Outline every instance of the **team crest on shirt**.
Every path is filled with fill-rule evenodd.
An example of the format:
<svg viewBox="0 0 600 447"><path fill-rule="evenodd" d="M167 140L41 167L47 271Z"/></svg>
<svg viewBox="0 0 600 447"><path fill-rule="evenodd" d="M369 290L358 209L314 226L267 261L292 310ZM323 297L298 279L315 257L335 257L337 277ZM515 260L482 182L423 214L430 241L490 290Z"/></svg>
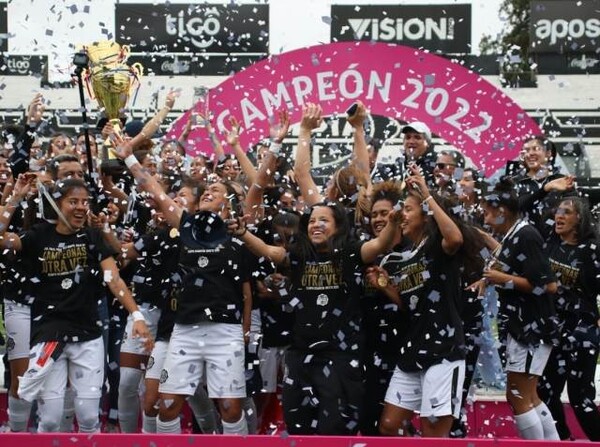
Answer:
<svg viewBox="0 0 600 447"><path fill-rule="evenodd" d="M162 384L166 382L168 378L168 373L166 369L162 369L159 381L160 384Z"/></svg>
<svg viewBox="0 0 600 447"><path fill-rule="evenodd" d="M148 360L147 366L146 369L148 370L152 368L155 362L155 360L153 356L150 356Z"/></svg>
<svg viewBox="0 0 600 447"><path fill-rule="evenodd" d="M14 350L15 346L15 341L13 337L8 337L7 344L7 351L11 351Z"/></svg>
<svg viewBox="0 0 600 447"><path fill-rule="evenodd" d="M72 279L69 278L65 278L61 283L61 285L62 289L67 290L71 288L73 284L73 283Z"/></svg>
<svg viewBox="0 0 600 447"><path fill-rule="evenodd" d="M419 297L415 295L411 295L410 299L409 300L409 307L411 310L415 310L417 306L419 299Z"/></svg>
<svg viewBox="0 0 600 447"><path fill-rule="evenodd" d="M325 294L319 294L317 298L316 304L320 306L326 306L328 303L329 299L327 295Z"/></svg>
<svg viewBox="0 0 600 447"><path fill-rule="evenodd" d="M209 262L208 258L204 256L200 256L202 257L199 257L198 262L199 267L203 268L207 266Z"/></svg>

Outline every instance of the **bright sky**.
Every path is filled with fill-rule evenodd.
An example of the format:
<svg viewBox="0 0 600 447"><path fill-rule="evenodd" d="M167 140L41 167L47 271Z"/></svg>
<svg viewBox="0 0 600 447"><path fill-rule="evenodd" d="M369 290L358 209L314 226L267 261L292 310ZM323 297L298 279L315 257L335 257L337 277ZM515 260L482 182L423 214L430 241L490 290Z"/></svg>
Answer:
<svg viewBox="0 0 600 447"><path fill-rule="evenodd" d="M50 58L51 80L59 80L63 76L68 80L69 66L75 46L92 41L106 39L108 34L114 30L114 0L30 0L8 2L9 30L9 52L15 54L48 54ZM499 6L502 0L455 0L437 1L411 0L407 1L389 0L366 1L362 0L270 0L270 53L279 53L330 41L330 18L331 4L352 4L358 6L372 4L408 5L425 4L472 4L472 52L477 54L480 37L484 34L498 35L503 25L499 15ZM127 3L163 3L150 0L127 0ZM235 3L262 4L267 2L254 0L237 1ZM175 0L169 3L193 3L195 2Z"/></svg>

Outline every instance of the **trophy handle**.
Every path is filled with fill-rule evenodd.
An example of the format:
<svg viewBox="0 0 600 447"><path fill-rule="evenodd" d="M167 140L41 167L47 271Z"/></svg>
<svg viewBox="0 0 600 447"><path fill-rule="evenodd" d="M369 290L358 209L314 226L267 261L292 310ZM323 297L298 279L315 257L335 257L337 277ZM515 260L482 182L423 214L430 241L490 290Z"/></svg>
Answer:
<svg viewBox="0 0 600 447"><path fill-rule="evenodd" d="M120 55L120 60L123 62L127 59L130 53L130 46L128 45L123 45L121 46Z"/></svg>
<svg viewBox="0 0 600 447"><path fill-rule="evenodd" d="M139 80L143 75L144 68L143 67L138 61L130 66L130 68L135 77Z"/></svg>

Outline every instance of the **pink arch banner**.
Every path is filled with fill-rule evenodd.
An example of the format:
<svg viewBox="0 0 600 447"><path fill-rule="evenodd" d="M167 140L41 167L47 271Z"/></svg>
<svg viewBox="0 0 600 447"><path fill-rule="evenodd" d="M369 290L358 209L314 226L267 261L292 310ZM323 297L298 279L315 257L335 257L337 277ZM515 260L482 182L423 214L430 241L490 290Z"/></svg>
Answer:
<svg viewBox="0 0 600 447"><path fill-rule="evenodd" d="M240 138L242 147L249 148L268 135L269 121L281 107L289 110L292 123L300 121L302 105L308 102L320 103L326 116L341 113L357 100L363 101L371 113L409 122L420 121L427 123L433 132L460 150L488 175L498 170L509 160L518 157L522 139L540 133L537 123L509 97L482 77L458 64L438 56L413 48L382 43L360 42L343 42L315 46L272 56L245 69L210 90L208 99L217 132L222 134L228 123L228 117L233 116L239 120L243 129ZM189 137L195 142L194 150L205 151L210 147L206 129L193 129ZM179 135L193 110L202 111L200 101L176 122L169 135Z"/></svg>

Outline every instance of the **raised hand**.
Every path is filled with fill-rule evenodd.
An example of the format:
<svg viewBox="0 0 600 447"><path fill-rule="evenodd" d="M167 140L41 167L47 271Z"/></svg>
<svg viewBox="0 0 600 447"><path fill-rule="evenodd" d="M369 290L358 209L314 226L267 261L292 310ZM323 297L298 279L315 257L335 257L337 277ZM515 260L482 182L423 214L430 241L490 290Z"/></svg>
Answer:
<svg viewBox="0 0 600 447"><path fill-rule="evenodd" d="M181 95L181 90L179 89L173 89L175 90L170 90L167 94L165 102L165 107L172 109L176 99Z"/></svg>
<svg viewBox="0 0 600 447"><path fill-rule="evenodd" d="M270 127L270 137L272 141L276 143L281 144L288 132L290 123L289 120L289 113L287 109L283 109L278 112L279 120L278 122L273 122Z"/></svg>
<svg viewBox="0 0 600 447"><path fill-rule="evenodd" d="M230 129L227 133L226 138L227 143L232 146L237 146L239 143L239 139L240 125L238 121L234 116L230 116L229 119Z"/></svg>
<svg viewBox="0 0 600 447"><path fill-rule="evenodd" d="M45 110L45 105L43 96L41 93L37 93L29 105L27 111L27 124L31 126L37 126L41 122L43 118L43 114Z"/></svg>
<svg viewBox="0 0 600 447"><path fill-rule="evenodd" d="M367 111L365 105L360 101L356 101L357 108L355 113L347 118L347 122L355 129L362 129L363 124L367 116Z"/></svg>
<svg viewBox="0 0 600 447"><path fill-rule="evenodd" d="M322 109L320 105L312 103L308 103L304 105L302 113L301 128L307 130L313 130L319 127L323 121L322 114Z"/></svg>
<svg viewBox="0 0 600 447"><path fill-rule="evenodd" d="M118 133L113 131L110 137L113 143L114 147L113 151L118 158L123 160L129 156L133 154L133 140L126 140Z"/></svg>

